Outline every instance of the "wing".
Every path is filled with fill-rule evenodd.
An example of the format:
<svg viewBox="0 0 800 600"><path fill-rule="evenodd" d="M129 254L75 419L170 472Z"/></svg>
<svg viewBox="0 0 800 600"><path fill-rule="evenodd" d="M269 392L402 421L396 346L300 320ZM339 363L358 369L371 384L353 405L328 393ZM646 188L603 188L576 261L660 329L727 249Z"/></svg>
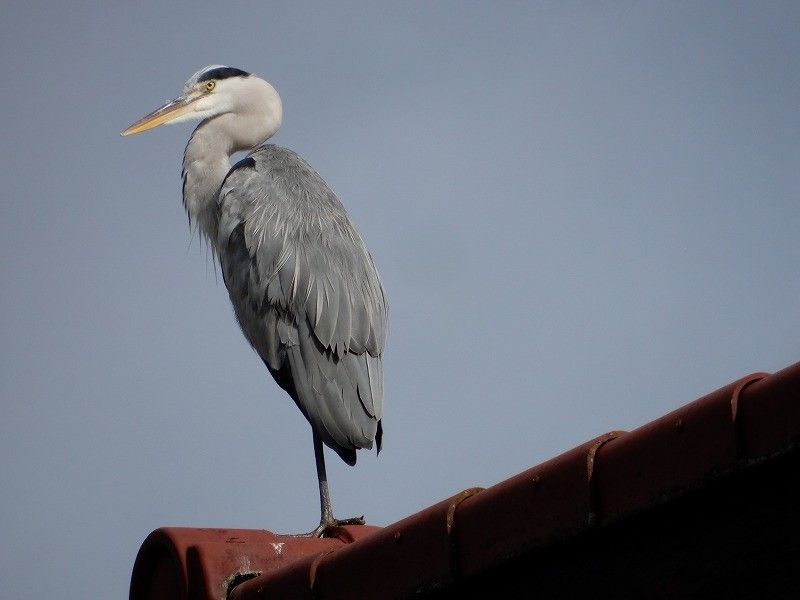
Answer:
<svg viewBox="0 0 800 600"><path fill-rule="evenodd" d="M369 447L376 438L379 450L383 407L383 351L387 335L388 313L383 287L373 260L338 199L309 165L293 152L267 144L233 167L221 187L218 249L225 282L242 331L283 388L287 390L321 438L351 465L355 462L355 449Z"/></svg>

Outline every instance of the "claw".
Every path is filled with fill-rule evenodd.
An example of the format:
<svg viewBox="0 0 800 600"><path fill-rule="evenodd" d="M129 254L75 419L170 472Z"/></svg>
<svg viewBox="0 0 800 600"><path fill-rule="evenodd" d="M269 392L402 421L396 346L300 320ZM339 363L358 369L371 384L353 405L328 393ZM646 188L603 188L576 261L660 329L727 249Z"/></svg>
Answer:
<svg viewBox="0 0 800 600"><path fill-rule="evenodd" d="M329 537L337 537L333 530L338 527L350 525L365 525L365 520L363 516L346 519L332 519L320 522L320 524L313 530L309 532L300 534L291 534L292 537L322 538Z"/></svg>

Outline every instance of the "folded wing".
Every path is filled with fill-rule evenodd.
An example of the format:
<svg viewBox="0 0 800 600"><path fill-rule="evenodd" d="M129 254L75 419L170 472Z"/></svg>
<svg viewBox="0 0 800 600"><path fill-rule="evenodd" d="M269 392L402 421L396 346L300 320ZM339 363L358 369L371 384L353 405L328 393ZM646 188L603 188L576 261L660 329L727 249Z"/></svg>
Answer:
<svg viewBox="0 0 800 600"><path fill-rule="evenodd" d="M383 352L387 334L388 310L380 278L370 255L339 201L316 172L295 153L269 144L257 150L233 168L221 187L218 250L224 280L242 330L280 385L290 394L323 441L350 464L355 464L355 449L371 447L376 438L379 451L383 405Z"/></svg>

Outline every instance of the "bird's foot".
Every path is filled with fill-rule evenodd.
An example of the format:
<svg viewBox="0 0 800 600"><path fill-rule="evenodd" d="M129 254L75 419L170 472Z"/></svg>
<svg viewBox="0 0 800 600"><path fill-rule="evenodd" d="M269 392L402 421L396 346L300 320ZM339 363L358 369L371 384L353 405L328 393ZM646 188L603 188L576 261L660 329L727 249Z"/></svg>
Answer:
<svg viewBox="0 0 800 600"><path fill-rule="evenodd" d="M322 520L316 528L310 532L301 534L296 534L296 537L313 537L317 538L332 537L336 537L334 530L335 528L348 525L365 525L365 521L364 516L346 519L336 519L332 517L331 518Z"/></svg>

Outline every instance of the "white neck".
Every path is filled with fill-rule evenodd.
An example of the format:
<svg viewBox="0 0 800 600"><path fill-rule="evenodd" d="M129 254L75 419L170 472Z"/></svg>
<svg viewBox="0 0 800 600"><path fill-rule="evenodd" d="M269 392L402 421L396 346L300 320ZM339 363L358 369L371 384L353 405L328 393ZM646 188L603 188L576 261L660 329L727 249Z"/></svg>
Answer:
<svg viewBox="0 0 800 600"><path fill-rule="evenodd" d="M216 250L218 221L218 195L222 183L230 168L230 156L236 152L252 149L269 139L280 127L282 119L282 108L280 98L272 86L262 79L253 76L229 82L233 87L228 95L220 95L219 113L204 120L194 131L186 147L183 164L183 201L191 222L195 224Z"/></svg>

